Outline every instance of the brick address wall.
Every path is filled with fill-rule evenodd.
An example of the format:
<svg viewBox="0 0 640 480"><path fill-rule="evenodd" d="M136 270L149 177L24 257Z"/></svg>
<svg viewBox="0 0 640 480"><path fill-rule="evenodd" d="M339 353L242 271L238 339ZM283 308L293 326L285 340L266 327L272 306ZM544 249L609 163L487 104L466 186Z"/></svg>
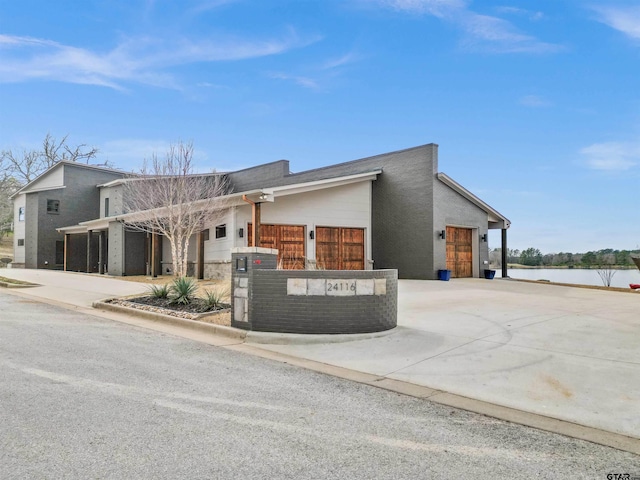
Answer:
<svg viewBox="0 0 640 480"><path fill-rule="evenodd" d="M388 330L397 326L397 270L351 271L310 271L276 270L265 266L265 255L259 255L261 261L259 269L252 269L254 259L253 254L248 254L248 272L237 274L233 272L233 291L240 285L247 287L246 300L248 309L245 321L236 321L235 312L232 312L232 326L249 330L270 332L308 334L331 334L368 333ZM287 280L296 279L385 279L386 289L385 294L340 296L314 295L289 295L287 289ZM244 298L237 299L240 303L236 306L234 296L234 308L240 307ZM233 263L235 265L235 253Z"/></svg>

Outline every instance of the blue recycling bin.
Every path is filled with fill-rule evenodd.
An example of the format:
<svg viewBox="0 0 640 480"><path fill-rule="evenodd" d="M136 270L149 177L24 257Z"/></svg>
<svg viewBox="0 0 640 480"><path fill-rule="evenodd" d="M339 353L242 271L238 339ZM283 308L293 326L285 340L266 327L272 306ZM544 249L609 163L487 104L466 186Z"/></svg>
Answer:
<svg viewBox="0 0 640 480"><path fill-rule="evenodd" d="M438 279L444 281L449 281L450 279L451 274L451 270L445 269L443 270L438 270Z"/></svg>
<svg viewBox="0 0 640 480"><path fill-rule="evenodd" d="M484 271L484 275L485 279L494 279L496 272L496 270L492 270L486 269Z"/></svg>

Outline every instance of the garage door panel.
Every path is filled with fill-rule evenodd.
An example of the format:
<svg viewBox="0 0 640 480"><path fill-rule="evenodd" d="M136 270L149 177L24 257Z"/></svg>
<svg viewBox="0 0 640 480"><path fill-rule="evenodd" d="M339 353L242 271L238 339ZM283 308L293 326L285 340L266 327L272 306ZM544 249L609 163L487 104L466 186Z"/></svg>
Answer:
<svg viewBox="0 0 640 480"><path fill-rule="evenodd" d="M347 270L360 270L364 269L364 229L360 228L330 227L316 227L316 258L318 267L324 269Z"/></svg>
<svg viewBox="0 0 640 480"><path fill-rule="evenodd" d="M278 249L278 264L280 268L286 269L297 270L304 269L306 265L305 236L305 227L298 225L284 225L260 224L260 247ZM248 230L249 232L248 237L249 246L252 242L252 224L248 223Z"/></svg>
<svg viewBox="0 0 640 480"><path fill-rule="evenodd" d="M452 278L464 278L473 276L473 261L472 236L473 230L468 228L446 227L446 257L447 269L451 271Z"/></svg>

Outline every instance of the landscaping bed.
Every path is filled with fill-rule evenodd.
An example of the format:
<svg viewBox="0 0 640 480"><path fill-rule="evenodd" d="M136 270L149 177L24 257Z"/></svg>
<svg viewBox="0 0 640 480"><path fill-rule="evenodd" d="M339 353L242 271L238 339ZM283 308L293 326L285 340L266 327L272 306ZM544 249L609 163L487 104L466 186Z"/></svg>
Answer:
<svg viewBox="0 0 640 480"><path fill-rule="evenodd" d="M230 304L222 300L228 298L228 292L224 289L204 289L200 291L197 281L191 278L181 277L168 284L151 285L148 294L134 297L110 299L106 303L119 306L191 320L195 320L213 324L231 326Z"/></svg>
<svg viewBox="0 0 640 480"><path fill-rule="evenodd" d="M129 308L163 314L186 319L204 321L208 323L213 323L221 325L230 325L230 305L224 303L218 307L208 309L196 300L189 304L173 304L170 300L158 298L151 296L140 297L121 299L111 299L105 302Z"/></svg>

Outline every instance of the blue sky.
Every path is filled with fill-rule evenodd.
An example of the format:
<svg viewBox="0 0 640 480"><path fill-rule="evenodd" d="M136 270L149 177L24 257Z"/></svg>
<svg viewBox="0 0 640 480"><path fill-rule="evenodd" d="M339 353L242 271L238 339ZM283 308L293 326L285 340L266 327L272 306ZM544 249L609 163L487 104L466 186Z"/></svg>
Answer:
<svg viewBox="0 0 640 480"><path fill-rule="evenodd" d="M230 170L281 159L289 159L295 172L433 142L440 145L440 169L512 220L508 246L520 249L535 247L545 252L580 251L604 248L631 249L640 248L640 6L637 1L569 0L94 0L0 0L0 149L36 149L48 132L58 139L69 133L69 144L87 143L100 149L100 158L130 171L154 152L162 154L171 142L194 141L199 170ZM498 235L491 235L490 247L499 247Z"/></svg>

